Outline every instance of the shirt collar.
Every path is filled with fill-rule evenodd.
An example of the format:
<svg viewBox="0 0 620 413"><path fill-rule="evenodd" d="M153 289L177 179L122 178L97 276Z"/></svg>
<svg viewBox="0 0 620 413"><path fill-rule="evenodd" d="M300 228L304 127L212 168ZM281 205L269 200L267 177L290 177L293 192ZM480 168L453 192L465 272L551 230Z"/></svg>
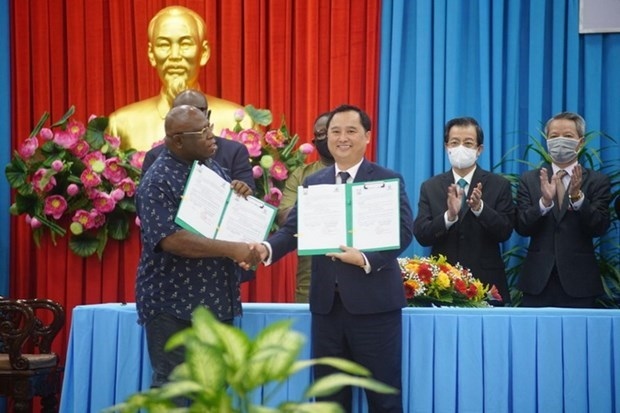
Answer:
<svg viewBox="0 0 620 413"><path fill-rule="evenodd" d="M453 178L455 183L459 181L461 179L465 179L463 180L467 181L467 185L470 185L472 181L474 172L475 172L477 168L477 164L468 174L462 177L460 176L452 169Z"/></svg>
<svg viewBox="0 0 620 413"><path fill-rule="evenodd" d="M362 158L357 164L353 166L346 170L342 170L338 168L337 163L335 166L335 176L337 177L340 171L341 172L347 172L350 174L352 181L354 181L357 173L364 159Z"/></svg>

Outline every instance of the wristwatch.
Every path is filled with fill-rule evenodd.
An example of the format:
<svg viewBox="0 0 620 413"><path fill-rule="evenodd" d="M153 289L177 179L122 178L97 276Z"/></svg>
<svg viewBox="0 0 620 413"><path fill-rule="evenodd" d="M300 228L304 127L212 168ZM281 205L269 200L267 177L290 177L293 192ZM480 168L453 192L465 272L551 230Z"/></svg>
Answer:
<svg viewBox="0 0 620 413"><path fill-rule="evenodd" d="M577 202L578 201L582 199L583 195L582 191L580 190L577 196L574 197L569 193L568 197L571 203Z"/></svg>

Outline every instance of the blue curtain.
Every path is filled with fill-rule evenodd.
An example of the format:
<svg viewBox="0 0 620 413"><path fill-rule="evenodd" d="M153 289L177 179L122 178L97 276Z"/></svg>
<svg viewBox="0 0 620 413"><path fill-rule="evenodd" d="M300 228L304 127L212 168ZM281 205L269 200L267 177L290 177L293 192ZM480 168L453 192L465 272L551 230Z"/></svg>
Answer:
<svg viewBox="0 0 620 413"><path fill-rule="evenodd" d="M443 148L443 126L451 117L472 116L479 121L485 133L484 148L479 163L483 168L506 174L518 174L532 167L516 160L523 157L526 146L534 139L540 140L539 131L548 118L562 111L576 111L586 118L588 131L602 131L620 141L620 46L620 33L579 35L579 0L384 0L382 7L380 90L377 148L378 162L404 174L415 215L421 183L431 176L449 170L450 166ZM588 145L602 152L602 164L614 163L617 170L620 157L620 146L605 138L597 138ZM407 254L428 254L428 250L414 242ZM525 243L516 234L504 247ZM532 153L525 160L538 165L540 157Z"/></svg>
<svg viewBox="0 0 620 413"><path fill-rule="evenodd" d="M9 163L11 150L10 145L11 128L10 117L11 112L10 107L11 76L10 75L10 33L9 10L9 0L0 0L0 49L3 56L0 60L0 133L2 144L0 144L0 161L3 176L0 180L0 289L0 295L4 296L8 295L9 279L9 252L10 228L9 217L10 195L8 182L4 177L4 167Z"/></svg>

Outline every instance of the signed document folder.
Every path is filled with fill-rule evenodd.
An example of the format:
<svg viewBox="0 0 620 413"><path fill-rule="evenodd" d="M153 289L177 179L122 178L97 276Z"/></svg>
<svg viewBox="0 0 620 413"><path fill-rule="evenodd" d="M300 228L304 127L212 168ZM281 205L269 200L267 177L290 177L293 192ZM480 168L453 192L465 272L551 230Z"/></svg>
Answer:
<svg viewBox="0 0 620 413"><path fill-rule="evenodd" d="M314 185L298 188L297 212L298 218L298 255L316 255L340 251L340 244L356 248L362 251L374 251L396 249L400 247L400 196L398 179L391 180L329 185Z"/></svg>
<svg viewBox="0 0 620 413"><path fill-rule="evenodd" d="M207 166L198 162L194 162L184 190L183 196L174 222L185 229L212 239L243 242L259 242L264 240L268 235L276 216L277 208L249 195L246 199L234 193L228 182Z"/></svg>

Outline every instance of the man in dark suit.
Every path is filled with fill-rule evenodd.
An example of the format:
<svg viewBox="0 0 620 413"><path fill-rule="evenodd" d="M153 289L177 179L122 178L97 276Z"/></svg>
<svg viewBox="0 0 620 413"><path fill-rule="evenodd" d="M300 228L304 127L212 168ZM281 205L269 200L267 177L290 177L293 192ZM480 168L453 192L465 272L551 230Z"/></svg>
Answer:
<svg viewBox="0 0 620 413"><path fill-rule="evenodd" d="M545 126L546 143L552 164L545 163L540 169L525 172L520 178L517 196L517 218L516 229L519 234L530 237L528 251L523 263L518 287L523 291L522 305L534 307L550 306L561 307L594 307L596 298L604 292L594 249L593 239L606 233L610 225L609 204L611 200L610 179L602 173L584 168L578 162L578 154L584 143L585 121L579 114L564 111L550 119Z"/></svg>
<svg viewBox="0 0 620 413"><path fill-rule="evenodd" d="M252 173L248 150L242 143L215 136L215 144L217 148L215 153L212 157L216 164L220 166L228 180L238 180L244 182L251 188L252 192L255 190L255 184ZM178 94L174 100L172 107L176 107L182 105L187 105L195 107L208 117L210 113L205 95L198 90L188 89ZM142 167L142 177L146 172L166 147L163 143L150 149L145 155ZM236 271L241 282L252 281L255 277L255 272L252 270L246 270L237 266Z"/></svg>
<svg viewBox="0 0 620 413"><path fill-rule="evenodd" d="M401 309L406 305L400 269L396 258L412 241L412 215L402 176L393 171L379 166L366 160L363 155L370 140L371 121L365 112L354 106L342 105L331 113L327 123L328 148L337 163L310 175L303 185L334 184L348 182L374 181L395 178L400 179L400 248L387 251L363 253L355 248L341 247L342 252L313 256L309 300L312 317L312 357L338 357L352 360L368 368L375 379L401 390L401 378L402 332ZM255 246L267 264L277 260L297 247L297 208L293 207L284 226L264 243ZM390 395L367 392L369 412L402 412L402 398L400 394ZM351 411L352 399L351 389L347 388L330 397L320 399L338 402L347 411ZM316 379L335 372L330 367L318 366L314 370ZM346 172L349 176L341 177L340 172Z"/></svg>
<svg viewBox="0 0 620 413"><path fill-rule="evenodd" d="M476 119L465 117L449 120L444 129L444 145L452 167L450 171L434 176L422 184L418 205L418 214L414 223L414 234L418 242L423 246L431 246L433 255L443 254L453 264L457 262L470 269L473 275L484 283L496 285L505 304L511 302L500 245L509 238L513 230L515 210L510 184L508 180L498 175L482 169L477 164L477 159L483 149L483 132Z"/></svg>

